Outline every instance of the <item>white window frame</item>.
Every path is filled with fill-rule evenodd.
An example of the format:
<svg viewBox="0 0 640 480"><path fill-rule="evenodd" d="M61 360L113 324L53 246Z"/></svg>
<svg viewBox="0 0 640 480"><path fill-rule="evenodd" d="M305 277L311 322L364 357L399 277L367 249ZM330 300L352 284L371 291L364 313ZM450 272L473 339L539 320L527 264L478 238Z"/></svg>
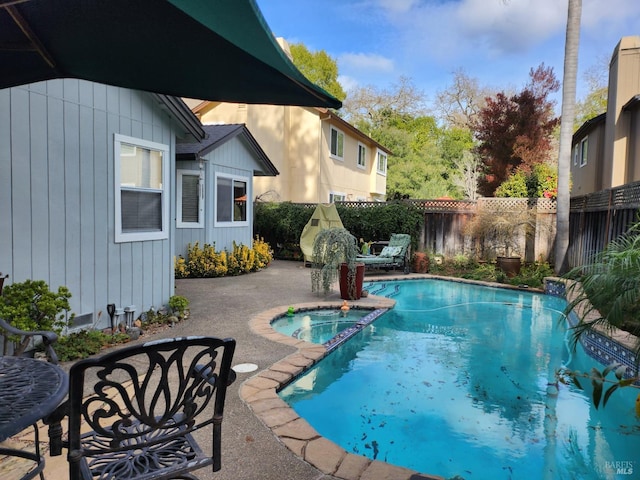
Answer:
<svg viewBox="0 0 640 480"><path fill-rule="evenodd" d="M170 181L169 170L170 147L167 145L119 134L114 134L114 185L115 195L114 199L115 207L115 242L119 243L154 240L162 240L169 238L169 185ZM144 232L123 232L122 225L122 191L131 190L121 184L121 164L122 160L121 151L121 144L127 144L146 149L158 151L162 153L162 180L160 189L144 189L146 190L159 192L161 195L161 212L162 226L161 230Z"/></svg>
<svg viewBox="0 0 640 480"><path fill-rule="evenodd" d="M580 153L579 151L580 160L579 164L581 168L587 165L588 155L588 136L584 138L583 138L580 143Z"/></svg>
<svg viewBox="0 0 640 480"><path fill-rule="evenodd" d="M329 194L329 203L342 202L347 201L347 196L345 193L341 192L330 191Z"/></svg>
<svg viewBox="0 0 640 480"><path fill-rule="evenodd" d="M214 187L215 191L214 198L215 205L213 209L213 216L214 226L219 227L236 227L249 226L249 219L252 215L251 208L251 203L249 200L251 181L250 177L247 177L219 172L216 172L214 180ZM232 183L236 181L245 183L247 200L246 205L246 219L242 221L218 221L217 216L218 188L218 179L221 178L230 179ZM233 189L232 187L230 200L233 205Z"/></svg>
<svg viewBox="0 0 640 480"><path fill-rule="evenodd" d="M204 176L202 170L194 170L178 169L176 179L177 186L176 189L176 228L204 228ZM198 222L183 221L182 217L183 181L182 182L184 176L198 176Z"/></svg>
<svg viewBox="0 0 640 480"><path fill-rule="evenodd" d="M367 168L366 167L367 147L363 144L359 142L358 144L358 148L357 167L363 169Z"/></svg>
<svg viewBox="0 0 640 480"><path fill-rule="evenodd" d="M573 164L574 166L578 166L579 160L579 149L580 145L578 144L577 143L574 147L573 152Z"/></svg>
<svg viewBox="0 0 640 480"><path fill-rule="evenodd" d="M343 161L344 159L345 137L345 133L335 127L330 125L329 146L330 156L335 159ZM333 135L334 131L336 134L336 152L333 151Z"/></svg>
<svg viewBox="0 0 640 480"><path fill-rule="evenodd" d="M388 159L388 155L380 150L378 150L376 156L376 169L377 173L382 175L386 175L387 171ZM384 159L382 162L382 169L381 166L381 160Z"/></svg>

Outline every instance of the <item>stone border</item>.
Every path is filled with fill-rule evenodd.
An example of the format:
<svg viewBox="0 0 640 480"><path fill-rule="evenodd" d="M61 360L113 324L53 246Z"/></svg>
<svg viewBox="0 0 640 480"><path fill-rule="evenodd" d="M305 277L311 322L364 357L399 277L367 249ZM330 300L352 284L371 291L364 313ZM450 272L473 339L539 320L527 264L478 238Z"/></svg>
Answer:
<svg viewBox="0 0 640 480"><path fill-rule="evenodd" d="M349 453L333 442L321 436L307 421L302 418L283 400L277 394L278 390L326 356L329 352L323 345L313 344L275 331L271 326L272 321L286 313L289 306L281 306L263 312L250 320L249 325L253 332L274 341L296 347L297 351L245 381L240 387L239 392L240 397L250 408L253 412L276 436L290 451L325 474L330 475L342 480L444 480L443 477L425 475L414 471L362 456ZM370 296L358 301L358 308L385 309L393 308L395 301L386 298ZM335 308L339 309L342 303L334 301L299 304L293 305L295 311L302 310Z"/></svg>

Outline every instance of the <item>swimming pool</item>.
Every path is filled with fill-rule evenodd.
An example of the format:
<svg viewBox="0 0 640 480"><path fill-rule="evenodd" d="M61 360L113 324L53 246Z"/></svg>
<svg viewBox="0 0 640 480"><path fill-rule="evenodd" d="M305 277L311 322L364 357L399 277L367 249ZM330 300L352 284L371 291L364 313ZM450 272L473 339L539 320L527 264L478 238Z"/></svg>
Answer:
<svg viewBox="0 0 640 480"><path fill-rule="evenodd" d="M563 386L557 392L552 386L555 369L563 365L587 372L595 362L582 353L572 354L566 346L564 329L557 327L565 303L563 299L524 291L513 291L437 280L382 282L367 287L374 294L393 296L397 305L278 393L322 435L348 451L427 473L464 479L557 478L633 478L633 474L617 474L619 465L639 469L635 462L640 446L640 430L633 414L635 393L631 388L618 391L610 399L605 409L595 410L590 399L591 392Z"/></svg>
<svg viewBox="0 0 640 480"><path fill-rule="evenodd" d="M271 327L278 332L302 340L323 345L330 351L337 347L374 321L388 309L370 309L350 308L345 311L341 308L320 308L316 309L295 311L274 319L271 323Z"/></svg>

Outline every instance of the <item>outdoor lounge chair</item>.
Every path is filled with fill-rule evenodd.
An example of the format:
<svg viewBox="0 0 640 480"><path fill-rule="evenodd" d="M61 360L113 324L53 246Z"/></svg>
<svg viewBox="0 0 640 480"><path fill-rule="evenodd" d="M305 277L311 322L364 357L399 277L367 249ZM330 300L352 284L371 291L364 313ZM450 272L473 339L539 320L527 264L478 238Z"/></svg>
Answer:
<svg viewBox="0 0 640 480"><path fill-rule="evenodd" d="M365 267L369 269L381 269L388 270L398 268L402 268L404 273L408 274L410 270L410 253L411 237L407 234L392 234L388 245L383 248L379 255L358 255L357 261L365 264Z"/></svg>

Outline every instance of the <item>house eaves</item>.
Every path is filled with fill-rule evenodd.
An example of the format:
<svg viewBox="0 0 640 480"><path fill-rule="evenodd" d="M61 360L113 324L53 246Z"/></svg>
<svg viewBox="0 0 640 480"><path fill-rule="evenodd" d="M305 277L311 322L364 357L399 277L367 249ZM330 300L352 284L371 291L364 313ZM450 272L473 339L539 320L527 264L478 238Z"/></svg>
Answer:
<svg viewBox="0 0 640 480"><path fill-rule="evenodd" d="M622 111L626 112L627 111L632 111L636 109L640 108L640 94L634 96L622 107Z"/></svg>
<svg viewBox="0 0 640 480"><path fill-rule="evenodd" d="M197 140L204 140L205 134L200 121L182 99L169 95L154 93L150 93L169 113L180 125L184 127L185 131L192 135Z"/></svg>
<svg viewBox="0 0 640 480"><path fill-rule="evenodd" d="M314 109L319 112L321 120L329 122L339 127L340 129L349 131L354 136L365 143L368 143L383 151L389 155L393 155L393 152L370 137L328 109L317 107Z"/></svg>
<svg viewBox="0 0 640 480"><path fill-rule="evenodd" d="M239 136L245 143L255 156L256 161L260 164L262 168L254 171L254 176L274 176L279 175L279 172L247 128L244 124L226 124L224 125L203 125L204 137L202 141L198 142L184 142L176 143L176 160L189 160L196 161L205 156L210 152L224 144L230 140Z"/></svg>
<svg viewBox="0 0 640 480"><path fill-rule="evenodd" d="M599 124L605 122L606 118L606 112L605 112L584 122L579 128L572 136L572 145L576 144L579 141L583 138L590 132Z"/></svg>

